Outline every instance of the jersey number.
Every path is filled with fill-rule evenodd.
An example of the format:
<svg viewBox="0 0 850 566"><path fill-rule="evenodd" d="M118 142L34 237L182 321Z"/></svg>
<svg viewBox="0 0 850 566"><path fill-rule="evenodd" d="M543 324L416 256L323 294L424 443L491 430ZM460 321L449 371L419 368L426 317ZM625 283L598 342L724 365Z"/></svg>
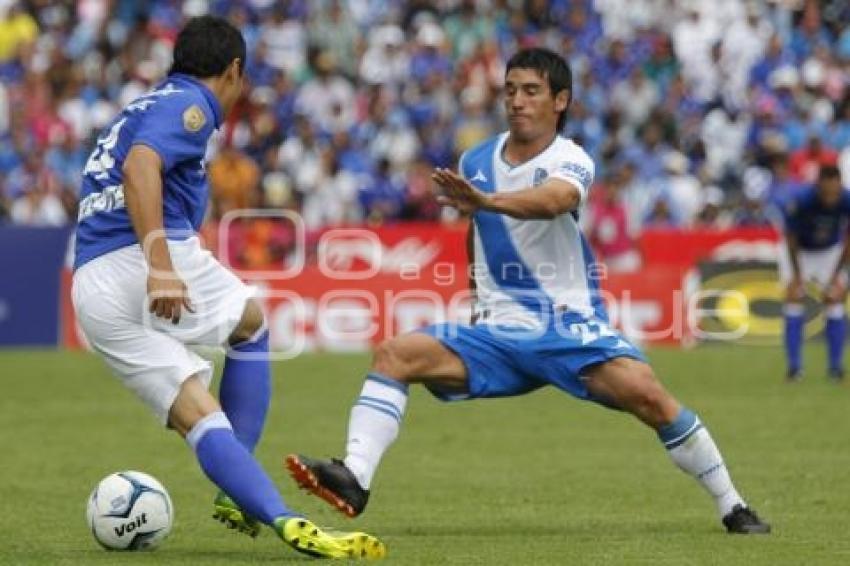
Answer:
<svg viewBox="0 0 850 566"><path fill-rule="evenodd" d="M87 175L91 174L96 179L100 180L108 177L108 171L115 166L115 158L109 153L116 145L118 141L120 130L126 121L125 117L112 126L108 134L104 137L99 139L97 145L90 156L87 162L83 173Z"/></svg>
<svg viewBox="0 0 850 566"><path fill-rule="evenodd" d="M588 344L605 337L616 336L616 333L611 330L608 326L602 323L595 322L577 323L570 324L569 329L570 334L581 336L582 345Z"/></svg>

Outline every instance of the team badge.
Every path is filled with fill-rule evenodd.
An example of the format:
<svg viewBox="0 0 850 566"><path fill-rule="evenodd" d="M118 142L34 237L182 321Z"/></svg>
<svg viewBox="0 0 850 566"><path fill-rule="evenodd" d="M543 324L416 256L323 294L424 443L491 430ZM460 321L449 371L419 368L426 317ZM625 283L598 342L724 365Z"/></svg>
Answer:
<svg viewBox="0 0 850 566"><path fill-rule="evenodd" d="M542 184L544 180L549 176L546 170L542 168L537 168L534 172L532 184L533 187L536 187Z"/></svg>
<svg viewBox="0 0 850 566"><path fill-rule="evenodd" d="M197 132L203 127L206 121L206 118L202 110L196 105L192 105L184 111L182 116L184 127L191 132Z"/></svg>

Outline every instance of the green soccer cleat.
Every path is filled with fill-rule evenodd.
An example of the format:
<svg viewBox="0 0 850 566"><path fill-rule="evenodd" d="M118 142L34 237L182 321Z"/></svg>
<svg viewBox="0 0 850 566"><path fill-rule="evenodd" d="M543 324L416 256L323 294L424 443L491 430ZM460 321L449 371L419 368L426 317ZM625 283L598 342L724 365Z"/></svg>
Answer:
<svg viewBox="0 0 850 566"><path fill-rule="evenodd" d="M214 511L213 518L226 525L228 528L237 530L248 535L253 538L257 537L260 531L260 523L255 519L245 514L235 502L222 491L219 491L214 501Z"/></svg>
<svg viewBox="0 0 850 566"><path fill-rule="evenodd" d="M387 553L386 547L380 540L373 536L362 532L345 532L329 530L323 530L304 518L281 517L275 521L274 528L278 535L289 545L298 552L319 558L346 559L383 559Z"/></svg>

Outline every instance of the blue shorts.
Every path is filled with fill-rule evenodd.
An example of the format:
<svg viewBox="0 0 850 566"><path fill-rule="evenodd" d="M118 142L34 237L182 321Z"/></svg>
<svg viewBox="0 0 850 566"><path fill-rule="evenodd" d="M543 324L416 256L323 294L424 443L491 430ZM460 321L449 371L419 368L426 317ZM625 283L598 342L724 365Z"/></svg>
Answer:
<svg viewBox="0 0 850 566"><path fill-rule="evenodd" d="M447 323L432 325L416 331L433 337L459 356L464 363L468 373L468 392L460 393L444 391L436 387L429 388L435 396L445 401L478 398L491 398L521 395L547 385L552 385L580 399L596 401L605 404L603 400L593 398L588 391L582 378L583 369L622 356L646 362L645 358L639 350L601 320L585 318L574 313L565 313L559 323L537 330L482 324L472 326Z"/></svg>

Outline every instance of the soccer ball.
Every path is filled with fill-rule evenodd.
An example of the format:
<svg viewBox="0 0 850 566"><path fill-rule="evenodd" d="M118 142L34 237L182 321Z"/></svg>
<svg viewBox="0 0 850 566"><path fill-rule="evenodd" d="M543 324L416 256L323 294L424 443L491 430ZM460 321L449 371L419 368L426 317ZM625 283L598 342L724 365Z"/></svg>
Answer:
<svg viewBox="0 0 850 566"><path fill-rule="evenodd" d="M111 550L151 550L159 546L170 533L173 523L173 507L169 496L163 485L150 475L135 471L125 471L108 475L96 486L89 498L87 506L87 522L96 540L105 548Z"/></svg>

